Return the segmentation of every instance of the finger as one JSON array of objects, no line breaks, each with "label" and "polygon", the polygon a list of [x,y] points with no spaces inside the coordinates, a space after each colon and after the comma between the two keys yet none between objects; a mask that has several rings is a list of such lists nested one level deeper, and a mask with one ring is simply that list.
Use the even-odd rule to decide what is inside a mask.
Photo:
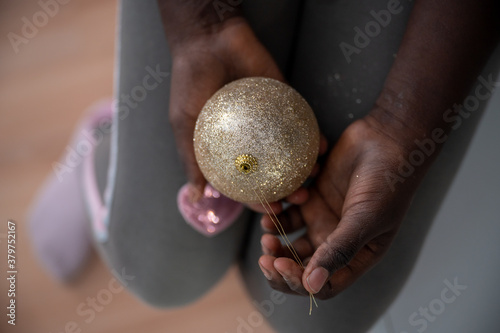
[{"label": "finger", "polygon": [[270,54],[265,48],[257,50],[252,50],[260,52],[259,56],[250,58],[238,59],[239,62],[243,62],[243,67],[245,68],[240,68],[240,77],[247,77],[258,76],[270,78],[289,84],[284,77],[279,68]]},{"label": "finger", "polygon": [[317,294],[315,294],[318,299],[328,299],[335,296],[353,284],[353,283],[367,272],[380,261],[385,251],[379,251],[371,249],[367,245],[362,248],[348,264],[334,273]]},{"label": "finger", "polygon": [[308,190],[305,188],[301,187],[285,198],[286,201],[292,204],[296,205],[300,205],[306,202],[309,196]]},{"label": "finger", "polygon": [[320,171],[320,166],[317,162],[313,167],[309,176],[309,179],[313,179],[317,177]]},{"label": "finger", "polygon": [[339,219],[335,212],[331,209],[329,205],[315,187],[312,187],[309,191],[309,199],[305,204],[300,207],[300,215],[303,224],[307,225],[307,233],[311,241],[315,248],[319,247],[326,237],[332,233],[338,225]]},{"label": "finger", "polygon": [[289,233],[303,228],[305,224],[300,211],[300,207],[294,205],[285,210],[278,215],[277,214],[278,221],[273,217],[275,216],[264,215],[261,220],[261,225],[264,230],[269,233],[278,234],[282,231],[282,232]]},{"label": "finger", "polygon": [[293,291],[288,285],[281,275],[274,266],[274,263],[276,259],[275,257],[268,255],[264,255],[259,258],[258,264],[261,270],[264,275],[268,281],[269,285],[274,289],[286,293],[293,294],[297,294],[297,292]]},{"label": "finger", "polygon": [[289,84],[286,80],[276,64],[273,61],[266,69],[262,75],[265,77],[267,77],[280,81],[284,83]]},{"label": "finger", "polygon": [[291,247],[282,244],[279,238],[270,234],[264,234],[261,238],[261,244],[263,253],[269,255],[276,257],[285,257],[290,258],[297,261],[296,256],[304,263],[309,257],[313,255],[314,249],[308,238],[304,235],[293,242]]},{"label": "finger", "polygon": [[220,78],[216,78],[206,79],[207,75],[204,68],[197,68],[193,67],[193,63],[183,57],[175,57],[173,61],[172,71],[169,113],[169,119],[175,138],[178,153],[189,182],[200,197],[205,189],[206,181],[198,165],[195,157],[193,141],[195,125],[199,114],[204,104],[224,83]]},{"label": "finger", "polygon": [[305,203],[309,198],[309,191],[306,184],[308,183],[318,175],[320,171],[320,166],[317,162],[313,167],[307,180],[304,184],[291,194],[286,197],[285,200],[287,202],[296,205],[301,205]]},{"label": "finger", "polygon": [[347,265],[365,244],[364,240],[360,238],[360,231],[354,223],[349,223],[353,220],[349,221],[341,220],[338,226],[317,249],[312,257],[305,270],[304,275],[304,284],[309,291],[314,294],[319,292],[334,273]]},{"label": "finger", "polygon": [[386,251],[394,236],[395,232],[388,232],[372,239],[372,234],[363,228],[371,222],[351,216],[342,219],[337,227],[317,249],[311,258],[304,272],[303,281],[304,285],[309,292],[317,294],[320,299],[324,299],[332,297],[350,285],[357,279],[375,265]]},{"label": "finger", "polygon": [[302,295],[308,295],[309,293],[305,288],[302,283],[302,279],[303,269],[294,261],[288,258],[277,258],[274,262],[274,266],[277,271],[282,277],[285,282],[290,289]]},{"label": "finger", "polygon": [[[203,196],[205,192],[205,187],[207,183],[205,179],[201,180],[201,179],[194,183],[189,180],[188,187],[188,195],[191,202],[194,203],[198,202]],[[201,185],[203,181],[204,185]]]},{"label": "finger", "polygon": [[[206,181],[198,165],[195,157],[193,141],[193,136],[195,124],[195,120],[189,119],[183,115],[178,115],[172,122],[172,126],[174,128],[174,133],[179,156],[184,168],[184,170],[190,184],[190,190],[194,197],[200,198],[202,195],[207,182]],[[181,122],[182,126],[174,125]]]},{"label": "finger", "polygon": [[263,234],[261,238],[261,245],[263,254],[269,255],[275,257],[280,257],[284,256],[284,253],[283,248],[281,242],[276,236],[269,234]]}]

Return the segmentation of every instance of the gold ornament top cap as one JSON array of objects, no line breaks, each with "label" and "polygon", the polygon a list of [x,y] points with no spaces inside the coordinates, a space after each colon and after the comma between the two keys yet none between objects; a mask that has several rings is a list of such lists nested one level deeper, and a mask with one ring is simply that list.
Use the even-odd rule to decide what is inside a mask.
[{"label": "gold ornament top cap", "polygon": [[258,164],[257,159],[250,154],[243,154],[238,156],[235,160],[235,165],[238,170],[239,171],[244,174],[249,174],[257,170]]}]

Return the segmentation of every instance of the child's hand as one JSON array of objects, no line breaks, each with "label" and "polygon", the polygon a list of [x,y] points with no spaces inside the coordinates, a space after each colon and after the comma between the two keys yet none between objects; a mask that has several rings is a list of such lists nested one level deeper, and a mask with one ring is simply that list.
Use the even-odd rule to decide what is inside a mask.
[{"label": "child's hand", "polygon": [[175,135],[179,153],[189,181],[193,189],[193,197],[199,196],[203,191],[206,182],[195,160],[193,141],[193,134],[197,118],[205,102],[219,89],[226,84],[239,78],[257,76],[268,77],[283,81],[283,77],[271,56],[256,38],[248,24],[244,19],[238,17],[227,20],[219,29],[201,34],[194,35],[171,46],[173,61],[170,106],[170,120]]},{"label": "child's hand", "polygon": [[[310,188],[309,198],[304,204],[291,207],[278,216],[286,232],[292,232],[305,227],[306,233],[293,244],[306,267],[304,271],[294,260],[289,250],[281,244],[277,237],[270,234],[263,235],[262,240],[264,255],[258,260],[264,274],[270,278],[270,284],[276,289],[285,292],[307,295],[311,292],[321,299],[329,299],[345,289],[377,263],[388,249],[408,208],[421,173],[399,185],[394,192],[386,178],[388,170],[396,174],[400,155],[405,156],[405,148],[400,143],[384,135],[382,129],[369,124],[366,120],[360,120],[348,127],[329,155],[314,185]],[[268,216],[263,216],[262,222],[263,229],[277,231]]]}]

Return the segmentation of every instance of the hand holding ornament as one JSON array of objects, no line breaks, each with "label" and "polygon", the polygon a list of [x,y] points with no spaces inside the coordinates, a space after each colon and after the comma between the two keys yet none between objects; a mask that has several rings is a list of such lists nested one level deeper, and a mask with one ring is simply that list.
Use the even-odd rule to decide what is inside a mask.
[{"label": "hand holding ornament", "polygon": [[419,176],[404,183],[404,189],[394,192],[387,184],[385,171],[397,168],[398,157],[405,152],[404,145],[384,135],[383,129],[367,117],[350,125],[330,152],[314,183],[308,190],[308,200],[301,205],[293,206],[279,214],[278,218],[287,233],[303,229],[305,233],[292,243],[305,266],[305,270],[298,265],[287,247],[283,246],[276,236],[278,232],[268,216],[263,216],[261,223],[264,230],[270,230],[261,239],[264,254],[259,258],[259,265],[273,288],[284,292],[308,296],[312,292],[318,299],[327,299],[333,297],[345,289],[375,265],[383,256],[389,247],[405,214],[417,185]]}]

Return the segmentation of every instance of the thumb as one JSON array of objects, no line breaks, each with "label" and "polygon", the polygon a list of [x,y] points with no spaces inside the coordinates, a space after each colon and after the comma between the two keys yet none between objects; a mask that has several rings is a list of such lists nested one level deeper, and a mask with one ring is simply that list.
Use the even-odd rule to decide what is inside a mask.
[{"label": "thumb", "polygon": [[170,124],[175,138],[178,155],[182,164],[189,184],[190,196],[193,202],[199,201],[203,193],[206,183],[207,183],[197,163],[195,155],[193,142],[194,132],[197,116],[201,107],[198,105],[189,105],[192,103],[186,103],[185,99],[173,96],[170,103]]},{"label": "thumb", "polygon": [[171,123],[176,142],[178,154],[183,165],[184,170],[190,186],[189,187],[191,199],[195,202],[199,200],[203,194],[206,183],[207,183],[198,165],[195,157],[193,141],[193,137],[195,125],[195,119],[188,119],[183,113],[179,113],[180,116],[176,117],[171,117]]},{"label": "thumb", "polygon": [[[190,195],[192,202],[197,202],[203,195],[205,187],[207,182],[198,165],[195,158],[194,150],[190,151],[185,150],[180,154],[184,164],[184,168],[188,179]],[[193,145],[191,139],[191,148]]]},{"label": "thumb", "polygon": [[203,75],[193,66],[192,62],[180,59],[183,61],[176,60],[173,65],[171,83],[169,113],[170,124],[175,138],[178,154],[183,166],[188,182],[192,201],[196,202],[203,194],[205,186],[207,182],[204,177],[197,163],[195,156],[193,140],[195,127],[198,116],[202,108],[205,103],[221,85],[221,81],[215,78],[207,79],[194,79]]},{"label": "thumb", "polygon": [[318,293],[335,272],[346,266],[356,255],[364,245],[359,236],[360,231],[356,228],[346,221],[340,221],[338,226],[317,249],[313,255],[306,268],[303,275],[303,284],[308,291],[314,294]]}]

